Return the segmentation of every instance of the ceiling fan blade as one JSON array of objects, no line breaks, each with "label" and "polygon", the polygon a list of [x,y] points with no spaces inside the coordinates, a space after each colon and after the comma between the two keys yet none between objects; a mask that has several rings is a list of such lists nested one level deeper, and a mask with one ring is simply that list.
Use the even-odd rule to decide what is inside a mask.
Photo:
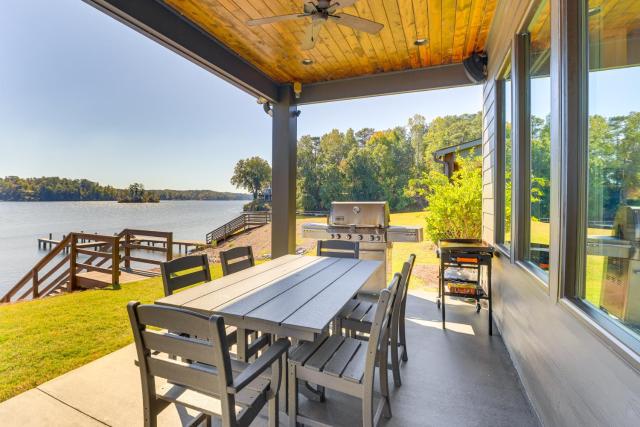
[{"label": "ceiling fan blade", "polygon": [[358,0],[337,0],[339,1],[334,1],[331,5],[327,10],[328,13],[331,14],[340,9],[352,6]]},{"label": "ceiling fan blade", "polygon": [[318,10],[316,10],[316,6],[314,3],[310,2],[306,2],[303,7],[305,13],[310,14],[314,13]]},{"label": "ceiling fan blade", "polygon": [[254,19],[249,20],[245,23],[250,26],[255,26],[274,23],[279,22],[291,20],[305,17],[310,15],[305,13],[306,14],[292,14],[273,16],[264,18]]},{"label": "ceiling fan blade", "polygon": [[381,31],[384,27],[384,25],[379,23],[362,18],[353,15],[341,13],[339,14],[329,16],[332,20],[334,22],[341,25],[347,26],[359,31],[363,31],[372,34],[376,34]]},{"label": "ceiling fan blade", "polygon": [[319,35],[321,29],[325,21],[322,19],[317,19],[312,21],[312,23],[307,27],[303,41],[301,47],[302,50],[310,50],[314,47]]}]

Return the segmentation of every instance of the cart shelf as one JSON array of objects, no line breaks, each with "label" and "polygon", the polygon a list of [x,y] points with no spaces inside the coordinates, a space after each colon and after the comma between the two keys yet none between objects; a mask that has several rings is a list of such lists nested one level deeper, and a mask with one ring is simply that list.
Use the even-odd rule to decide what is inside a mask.
[{"label": "cart shelf", "polygon": [[[487,300],[489,313],[489,335],[492,335],[492,312],[491,289],[491,265],[494,248],[483,241],[472,239],[446,239],[438,242],[437,254],[440,260],[438,307],[441,309],[443,329],[446,329],[445,304],[445,296],[476,300],[476,313],[481,310],[480,300]],[[487,290],[482,286],[481,279],[483,270],[487,270]]]}]

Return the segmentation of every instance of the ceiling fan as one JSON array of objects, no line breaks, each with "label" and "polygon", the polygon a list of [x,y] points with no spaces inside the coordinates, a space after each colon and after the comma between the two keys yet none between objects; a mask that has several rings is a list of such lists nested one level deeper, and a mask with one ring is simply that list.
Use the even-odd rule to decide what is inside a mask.
[{"label": "ceiling fan", "polygon": [[255,26],[310,17],[311,22],[305,33],[304,39],[302,43],[302,50],[309,50],[313,48],[315,44],[322,26],[328,21],[349,27],[358,31],[363,31],[372,34],[376,34],[384,28],[384,25],[376,22],[345,13],[337,13],[340,9],[351,6],[358,0],[339,0],[335,1],[327,0],[318,0],[317,3],[307,2],[304,5],[303,13],[273,16],[264,18],[248,20],[247,24],[251,26]]}]

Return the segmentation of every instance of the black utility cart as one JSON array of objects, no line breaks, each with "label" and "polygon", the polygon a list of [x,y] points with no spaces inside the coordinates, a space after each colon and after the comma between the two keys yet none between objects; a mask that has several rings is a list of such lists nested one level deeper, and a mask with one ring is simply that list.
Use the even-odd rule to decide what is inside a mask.
[{"label": "black utility cart", "polygon": [[[488,300],[489,320],[489,335],[492,335],[492,310],[491,267],[494,248],[482,240],[470,239],[445,239],[439,241],[437,251],[438,257],[440,258],[438,308],[441,309],[443,329],[446,329],[445,318],[445,296],[475,299],[476,303],[476,312],[481,311],[480,300],[484,299]],[[482,273],[486,271],[487,285],[485,290],[481,283]]]}]

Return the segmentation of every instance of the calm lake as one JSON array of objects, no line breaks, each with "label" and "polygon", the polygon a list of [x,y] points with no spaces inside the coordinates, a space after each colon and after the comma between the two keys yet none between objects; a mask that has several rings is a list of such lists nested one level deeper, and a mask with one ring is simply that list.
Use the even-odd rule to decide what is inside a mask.
[{"label": "calm lake", "polygon": [[241,213],[245,201],[163,201],[159,203],[141,204],[119,204],[115,202],[0,202],[0,295],[18,281],[47,251],[38,249],[37,238],[46,237],[53,232],[53,239],[60,239],[62,235],[74,231],[95,232],[111,235],[125,228],[133,228],[163,231],[173,231],[174,239],[197,240],[204,241],[206,233],[232,219]]}]

